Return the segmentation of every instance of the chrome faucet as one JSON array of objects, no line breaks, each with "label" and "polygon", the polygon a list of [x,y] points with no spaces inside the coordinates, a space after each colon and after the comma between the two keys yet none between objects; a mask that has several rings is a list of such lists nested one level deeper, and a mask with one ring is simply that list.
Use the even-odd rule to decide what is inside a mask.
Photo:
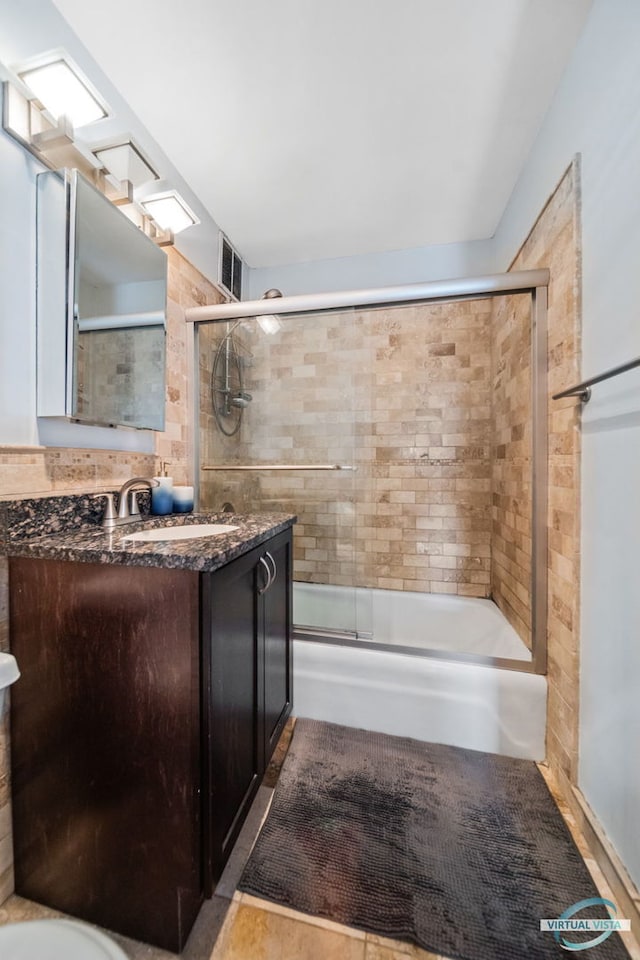
[{"label": "chrome faucet", "polygon": [[101,525],[104,529],[109,530],[120,525],[139,521],[143,518],[138,509],[136,493],[133,492],[131,511],[129,507],[128,496],[130,492],[142,487],[152,488],[159,485],[158,481],[152,478],[131,478],[123,484],[118,494],[118,510],[116,515],[113,492],[94,494],[92,499],[105,497],[107,502]]},{"label": "chrome faucet", "polygon": [[118,516],[117,519],[121,522],[130,522],[134,519],[140,519],[140,513],[136,510],[129,512],[128,496],[129,492],[140,487],[146,487],[149,489],[159,485],[158,480],[151,478],[134,478],[125,482],[122,486],[119,492]]}]

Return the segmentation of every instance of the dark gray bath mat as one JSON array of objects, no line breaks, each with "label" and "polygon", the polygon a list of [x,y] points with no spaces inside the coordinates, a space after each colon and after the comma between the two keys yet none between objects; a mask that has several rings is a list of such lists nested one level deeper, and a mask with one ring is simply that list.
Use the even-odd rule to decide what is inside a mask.
[{"label": "dark gray bath mat", "polygon": [[[539,772],[532,762],[379,734],[308,720],[298,720],[270,811],[239,884],[241,890],[292,908],[385,936],[416,943],[427,950],[461,960],[514,960],[519,957],[557,959],[566,954],[550,933],[539,931],[540,918],[556,918],[573,903],[598,893]],[[593,960],[627,960],[627,952],[617,934],[583,954]],[[603,917],[602,907],[592,915]]]}]

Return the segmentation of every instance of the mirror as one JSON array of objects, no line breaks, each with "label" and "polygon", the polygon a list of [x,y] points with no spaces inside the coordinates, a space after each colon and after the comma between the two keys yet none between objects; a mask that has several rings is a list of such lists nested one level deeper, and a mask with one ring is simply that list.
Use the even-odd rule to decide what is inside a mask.
[{"label": "mirror", "polygon": [[51,171],[38,176],[38,416],[64,416],[89,424],[164,430],[167,255],[75,170],[65,172],[63,178]]}]

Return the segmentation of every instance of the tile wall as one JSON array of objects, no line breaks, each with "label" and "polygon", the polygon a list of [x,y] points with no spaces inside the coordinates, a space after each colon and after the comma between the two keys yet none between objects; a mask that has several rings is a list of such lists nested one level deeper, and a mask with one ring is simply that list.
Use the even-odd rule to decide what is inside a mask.
[{"label": "tile wall", "polygon": [[569,168],[543,210],[512,265],[512,269],[550,268],[551,277],[549,289],[548,344],[549,439],[548,570],[548,703],[547,756],[551,768],[570,782],[576,783],[578,752],[580,563],[580,403],[576,399],[552,400],[551,395],[579,381],[581,350],[580,169],[577,158]]},{"label": "tile wall", "polygon": [[[202,447],[211,463],[355,464],[357,471],[311,471],[202,474],[203,502],[215,508],[228,499],[239,509],[286,509],[297,513],[300,521],[295,529],[295,578],[316,582],[365,586],[485,597],[490,591],[491,485],[491,302],[478,301],[283,318],[282,331],[268,339],[250,322],[237,329],[251,355],[245,370],[245,388],[253,397],[235,438],[224,438],[208,412],[201,417]],[[208,390],[211,362],[201,349],[203,406],[210,408]]]},{"label": "tile wall", "polygon": [[532,518],[531,313],[531,298],[528,294],[494,298],[493,305],[492,379],[492,418],[493,428],[492,475],[491,596],[524,642],[531,650],[531,524]]}]

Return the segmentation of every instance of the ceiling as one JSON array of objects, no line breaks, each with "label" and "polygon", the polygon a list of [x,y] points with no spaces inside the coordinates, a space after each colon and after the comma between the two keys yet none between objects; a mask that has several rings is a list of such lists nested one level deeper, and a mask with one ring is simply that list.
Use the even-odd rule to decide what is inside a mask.
[{"label": "ceiling", "polygon": [[221,228],[251,266],[257,267],[487,238],[494,233],[589,10],[591,0],[272,0],[112,0],[100,16],[87,0],[53,0],[59,10]]}]

